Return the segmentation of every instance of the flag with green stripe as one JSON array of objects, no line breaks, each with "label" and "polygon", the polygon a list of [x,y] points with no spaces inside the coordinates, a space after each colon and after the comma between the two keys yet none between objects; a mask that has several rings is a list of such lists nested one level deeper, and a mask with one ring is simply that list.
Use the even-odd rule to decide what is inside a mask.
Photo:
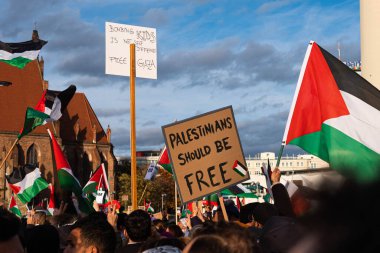
[{"label": "flag with green stripe", "polygon": [[330,164],[331,168],[353,177],[360,181],[369,181],[380,178],[380,91],[359,75],[314,42],[310,42],[301,70],[293,101],[284,134],[283,145],[290,144],[297,145],[309,153],[317,156]]},{"label": "flag with green stripe", "polygon": [[[38,34],[33,40],[23,42],[13,43],[8,43],[0,41],[0,62],[3,62],[15,67],[22,69],[30,62],[34,60],[38,57],[39,53],[42,48],[47,42],[38,38]],[[37,31],[32,31],[36,34],[37,34]]]}]

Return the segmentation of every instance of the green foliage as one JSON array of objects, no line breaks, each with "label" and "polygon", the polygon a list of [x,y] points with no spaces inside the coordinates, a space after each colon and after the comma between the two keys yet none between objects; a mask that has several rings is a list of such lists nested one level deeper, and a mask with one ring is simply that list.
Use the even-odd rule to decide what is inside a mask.
[{"label": "green foliage", "polygon": [[[137,204],[141,207],[144,203],[144,199],[151,202],[151,204],[155,211],[157,212],[161,210],[162,200],[162,194],[167,194],[164,198],[164,209],[173,208],[174,210],[174,180],[172,175],[164,170],[160,169],[154,181],[148,181],[144,180],[145,175],[148,167],[144,168],[138,167],[137,170],[137,198],[138,202],[141,198],[141,202]],[[127,164],[128,168],[125,167],[119,170],[117,174],[117,193],[120,201],[122,195],[125,194],[129,196],[126,206],[131,205],[131,185],[130,164]],[[146,187],[145,191],[144,196],[142,196],[145,188]],[[122,204],[125,205],[124,201]]]}]

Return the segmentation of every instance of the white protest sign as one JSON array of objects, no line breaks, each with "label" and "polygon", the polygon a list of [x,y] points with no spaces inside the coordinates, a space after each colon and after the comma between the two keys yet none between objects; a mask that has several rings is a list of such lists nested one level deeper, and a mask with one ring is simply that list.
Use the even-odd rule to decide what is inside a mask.
[{"label": "white protest sign", "polygon": [[128,25],[108,22],[105,23],[106,39],[106,54],[105,58],[106,64],[106,74],[126,76],[130,76],[130,44],[135,44],[135,48],[136,52],[135,56],[136,66],[136,77],[153,79],[157,79],[157,42],[156,29],[152,28]]},{"label": "white protest sign", "polygon": [[97,193],[96,198],[96,202],[99,204],[103,204],[104,197],[105,193],[106,192],[102,190],[98,190]]}]

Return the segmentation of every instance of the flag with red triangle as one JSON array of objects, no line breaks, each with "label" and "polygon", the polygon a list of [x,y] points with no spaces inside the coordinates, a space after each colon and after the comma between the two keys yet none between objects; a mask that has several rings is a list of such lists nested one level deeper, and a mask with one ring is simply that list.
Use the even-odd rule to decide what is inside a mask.
[{"label": "flag with red triangle", "polygon": [[168,151],[165,144],[164,148],[161,153],[158,160],[157,165],[161,166],[164,169],[168,172],[172,174],[173,174],[172,169],[171,163],[169,158]]},{"label": "flag with red triangle", "polygon": [[380,91],[374,86],[316,43],[310,42],[303,62],[285,130],[282,145],[290,144],[297,145],[309,153],[314,155],[329,163],[331,168],[353,177],[360,181],[368,181],[380,179]]},{"label": "flag with red triangle", "polygon": [[65,190],[72,191],[75,195],[79,205],[79,210],[84,213],[89,213],[94,211],[91,204],[89,202],[83,195],[82,188],[79,181],[74,175],[69,164],[66,159],[62,150],[57,141],[48,128],[48,132],[51,137],[56,166],[59,184],[61,188]]},{"label": "flag with red triangle", "polygon": [[12,193],[9,203],[9,208],[8,208],[10,212],[11,212],[20,218],[22,217],[22,215],[18,207],[15,199]]},{"label": "flag with red triangle", "polygon": [[52,184],[50,183],[48,187],[50,191],[50,193],[48,205],[47,209],[50,215],[54,215],[53,214],[55,207],[54,190],[54,188]]}]

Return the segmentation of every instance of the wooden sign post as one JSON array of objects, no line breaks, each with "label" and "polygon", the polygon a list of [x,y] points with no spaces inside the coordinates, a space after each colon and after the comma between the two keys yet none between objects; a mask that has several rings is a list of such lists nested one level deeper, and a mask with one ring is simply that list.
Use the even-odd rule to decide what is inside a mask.
[{"label": "wooden sign post", "polygon": [[[138,206],[137,197],[136,145],[135,112],[135,77],[157,79],[157,42],[156,29],[108,22],[105,23],[106,34],[106,74],[126,76],[130,76],[130,136],[131,158],[131,192],[132,210],[137,210]],[[129,45],[129,51],[125,48]]]}]

